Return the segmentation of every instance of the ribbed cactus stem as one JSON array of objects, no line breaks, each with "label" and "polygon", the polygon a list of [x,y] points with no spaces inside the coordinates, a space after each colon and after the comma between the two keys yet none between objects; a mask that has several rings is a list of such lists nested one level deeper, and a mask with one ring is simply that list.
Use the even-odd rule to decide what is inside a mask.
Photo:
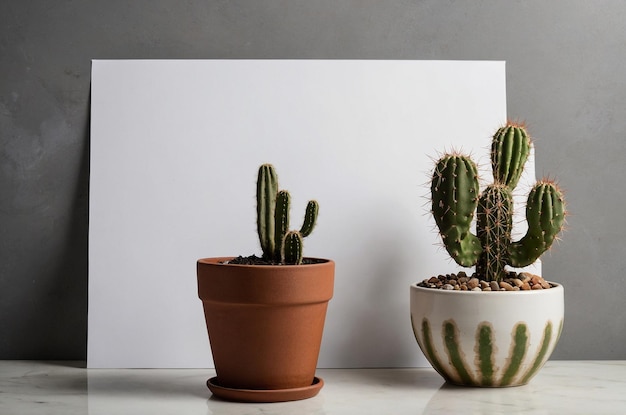
[{"label": "ribbed cactus stem", "polygon": [[524,166],[530,153],[531,142],[523,126],[516,124],[508,124],[502,127],[494,134],[491,149],[491,159],[494,178],[495,182],[505,184],[512,190],[516,187],[523,172]]},{"label": "ribbed cactus stem", "polygon": [[478,261],[476,270],[479,275],[489,275],[491,280],[499,280],[505,277],[505,267],[508,262],[508,251],[511,240],[513,202],[511,192],[505,184],[492,184],[483,191],[479,200],[477,211],[477,234],[483,250]]},{"label": "ribbed cactus stem", "polygon": [[319,206],[318,201],[312,200],[308,202],[305,212],[305,216],[304,219],[303,224],[300,230],[302,237],[306,237],[310,235],[314,229],[319,211]]},{"label": "ribbed cactus stem", "polygon": [[298,265],[302,263],[303,257],[303,237],[300,232],[296,231],[288,231],[283,240],[282,261],[285,264],[294,265]]},{"label": "ribbed cactus stem", "polygon": [[276,251],[275,236],[275,213],[276,199],[278,191],[278,178],[274,167],[270,164],[264,164],[259,167],[257,185],[257,229],[260,242],[263,253],[263,258],[267,260],[272,260],[275,256]]},{"label": "ribbed cactus stem", "polygon": [[516,267],[521,267],[529,265],[536,261],[552,244],[563,227],[565,218],[565,204],[562,192],[554,182],[545,180],[537,183],[530,192],[526,207],[526,217],[528,224],[528,229],[526,234],[520,241],[512,243],[509,249],[511,264]]},{"label": "ribbed cactus stem", "polygon": [[276,199],[275,218],[275,252],[272,253],[272,259],[277,262],[281,260],[282,243],[285,236],[289,229],[289,214],[291,199],[289,192],[285,190],[282,190],[278,192]]},{"label": "ribbed cactus stem", "polygon": [[468,157],[457,154],[443,156],[437,164],[431,180],[432,212],[439,230],[445,247],[450,255],[458,264],[468,267],[476,264],[481,250],[478,238],[471,233],[470,229],[473,217],[478,201],[479,186],[477,169],[475,163]]}]

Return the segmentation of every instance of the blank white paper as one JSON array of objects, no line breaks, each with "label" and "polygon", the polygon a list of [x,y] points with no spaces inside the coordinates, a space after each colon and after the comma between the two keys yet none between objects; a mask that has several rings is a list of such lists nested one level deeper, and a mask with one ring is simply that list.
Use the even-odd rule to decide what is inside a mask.
[{"label": "blank white paper", "polygon": [[[490,180],[488,153],[491,135],[506,119],[505,62],[414,61],[238,60],[95,60],[92,67],[88,367],[167,368],[213,367],[201,303],[197,296],[195,268],[199,257],[261,254],[256,234],[255,191],[258,165],[269,161],[276,166],[282,188],[292,192],[291,222],[299,228],[308,199],[317,199],[321,207],[316,230],[305,241],[305,255],[336,260],[335,294],[329,305],[319,367],[402,367],[427,366],[412,333],[409,315],[409,285],[435,274],[459,271],[442,249],[429,214],[428,183],[433,161],[443,150],[459,149],[474,155]],[[533,159],[521,186],[523,194],[534,177]]]}]

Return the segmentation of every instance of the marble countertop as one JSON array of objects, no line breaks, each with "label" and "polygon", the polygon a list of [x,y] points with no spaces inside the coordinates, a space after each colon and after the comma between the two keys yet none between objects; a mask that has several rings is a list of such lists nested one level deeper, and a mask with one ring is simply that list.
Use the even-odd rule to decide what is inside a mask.
[{"label": "marble countertop", "polygon": [[550,361],[527,386],[499,389],[462,388],[445,384],[436,372],[430,368],[390,369],[319,369],[316,374],[324,379],[325,385],[318,396],[307,400],[268,404],[246,404],[225,402],[212,397],[205,385],[206,380],[215,375],[212,369],[84,369],[84,363],[20,361],[0,361],[0,414],[98,415],[133,414],[236,415],[259,414],[269,415],[346,414],[550,414],[626,414],[626,361]]}]

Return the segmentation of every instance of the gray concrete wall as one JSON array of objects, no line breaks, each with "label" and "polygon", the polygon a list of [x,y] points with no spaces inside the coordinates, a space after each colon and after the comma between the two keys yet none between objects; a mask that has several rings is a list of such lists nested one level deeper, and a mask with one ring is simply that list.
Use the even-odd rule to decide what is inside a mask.
[{"label": "gray concrete wall", "polygon": [[554,359],[626,359],[626,286],[623,282],[626,263],[624,206],[626,167],[626,3],[619,1],[558,0],[552,1],[468,1],[286,0],[279,1],[173,0],[94,1],[90,0],[3,0],[0,4],[0,359],[85,359],[86,353],[88,192],[88,120],[91,59],[146,58],[262,58],[507,60],[508,116],[526,119],[536,140],[538,174],[557,174],[569,200],[569,228],[560,244],[544,259],[544,275],[566,285],[566,325]]}]

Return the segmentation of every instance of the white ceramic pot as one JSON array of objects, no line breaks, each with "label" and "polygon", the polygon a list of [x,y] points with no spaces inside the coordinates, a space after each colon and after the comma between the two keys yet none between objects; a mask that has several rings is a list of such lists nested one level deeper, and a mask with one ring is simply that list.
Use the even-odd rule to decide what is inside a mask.
[{"label": "white ceramic pot", "polygon": [[517,386],[528,383],[548,359],[555,347],[562,329],[564,313],[564,290],[562,285],[554,284],[553,288],[543,290],[490,292],[452,291],[420,287],[415,284],[410,287],[411,321],[416,339],[422,351],[430,363],[448,382],[459,385],[492,387]]}]

